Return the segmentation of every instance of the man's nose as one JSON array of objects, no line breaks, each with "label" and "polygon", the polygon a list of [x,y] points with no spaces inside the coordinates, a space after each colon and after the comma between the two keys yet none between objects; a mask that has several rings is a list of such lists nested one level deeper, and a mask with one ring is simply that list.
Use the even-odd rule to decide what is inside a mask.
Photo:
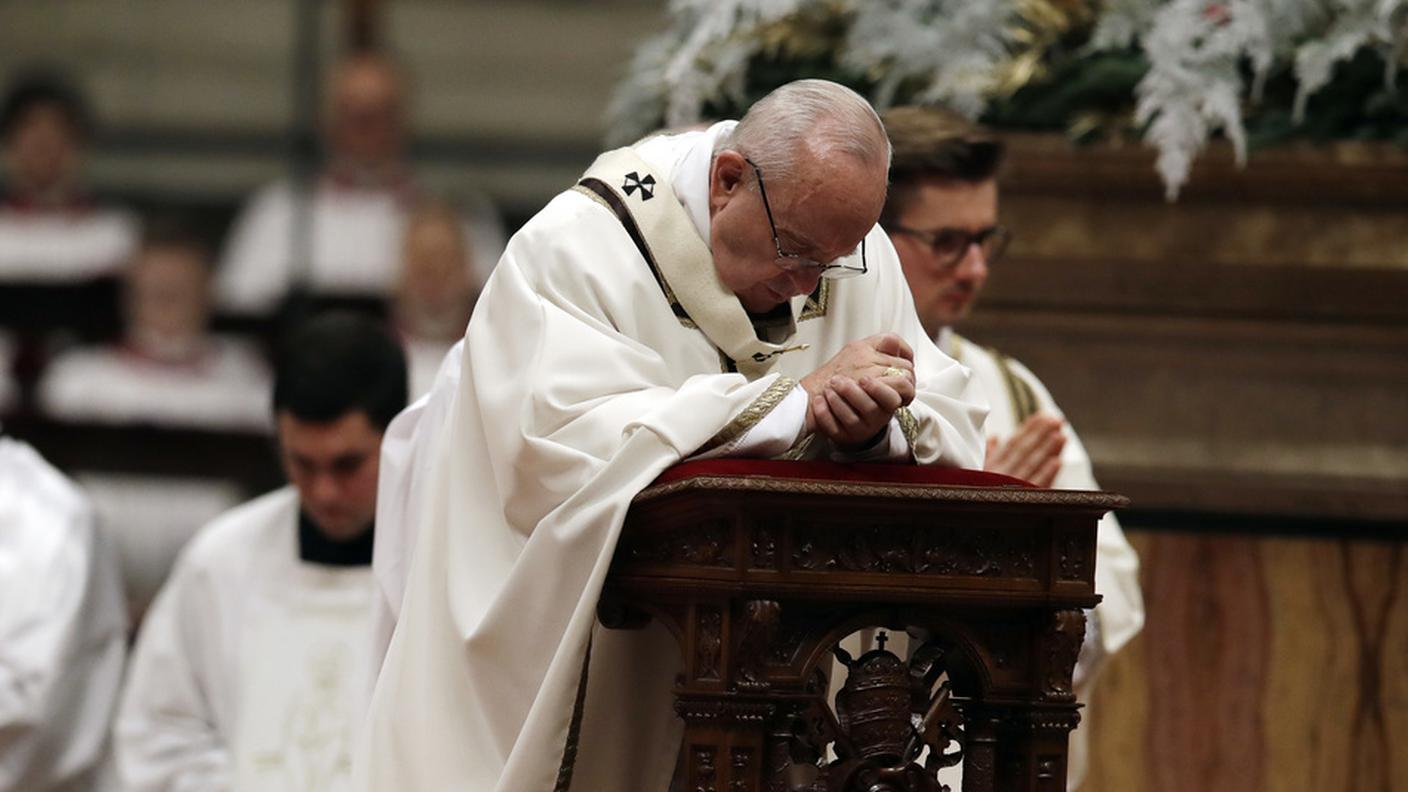
[{"label": "man's nose", "polygon": [[974,278],[986,277],[988,273],[988,257],[981,244],[976,241],[971,241],[968,246],[958,266],[958,273],[961,277]]},{"label": "man's nose", "polygon": [[340,493],[335,474],[328,472],[320,472],[314,477],[312,494],[314,502],[323,503],[331,503],[339,499]]}]

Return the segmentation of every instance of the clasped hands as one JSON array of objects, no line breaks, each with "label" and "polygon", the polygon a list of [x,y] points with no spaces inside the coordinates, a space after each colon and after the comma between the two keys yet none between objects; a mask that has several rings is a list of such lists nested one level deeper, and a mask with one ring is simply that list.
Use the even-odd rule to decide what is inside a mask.
[{"label": "clasped hands", "polygon": [[799,381],[809,398],[805,427],[807,433],[819,432],[828,438],[838,450],[851,452],[865,449],[876,441],[896,411],[912,402],[916,394],[913,349],[898,335],[886,333],[851,342],[826,363]]}]

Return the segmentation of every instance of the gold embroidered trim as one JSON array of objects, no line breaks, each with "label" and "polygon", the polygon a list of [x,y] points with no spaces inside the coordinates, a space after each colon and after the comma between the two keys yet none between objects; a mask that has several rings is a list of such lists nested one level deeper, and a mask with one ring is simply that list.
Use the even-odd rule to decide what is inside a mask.
[{"label": "gold embroidered trim", "polygon": [[798,317],[798,322],[823,317],[827,314],[832,281],[828,279],[822,279],[813,295],[809,295]]},{"label": "gold embroidered trim", "polygon": [[919,423],[910,410],[907,406],[899,408],[894,415],[908,444],[911,455],[916,454],[917,442],[920,429]]},{"label": "gold embroidered trim", "polygon": [[1099,491],[1045,490],[1014,485],[997,487],[913,484],[896,483],[888,484],[776,478],[764,476],[700,476],[648,488],[636,495],[632,503],[642,503],[680,492],[699,489],[738,492],[760,492],[813,495],[893,498],[1066,507],[1107,511],[1128,506],[1129,498],[1120,495]]},{"label": "gold embroidered trim", "polygon": [[570,788],[579,747],[581,726],[584,711],[593,638],[589,634],[585,655],[583,659],[579,682],[554,788],[554,792],[567,792]]},{"label": "gold embroidered trim", "polygon": [[777,381],[767,389],[737,416],[722,428],[701,450],[706,451],[728,443],[732,441],[754,426],[783,401],[796,385],[796,381],[786,377],[780,377]]},{"label": "gold embroidered trim", "polygon": [[811,448],[817,440],[818,435],[814,433],[806,435],[796,444],[784,454],[780,458],[784,460],[793,461],[800,460],[806,457]]},{"label": "gold embroidered trim", "polygon": [[1001,371],[1012,406],[1016,425],[1020,425],[1039,411],[1039,403],[1031,386],[1016,373],[1012,366],[1012,359],[994,348],[989,347],[988,351],[993,355]]},{"label": "gold embroidered trim", "polygon": [[952,333],[952,352],[949,353],[951,358],[957,362],[962,362],[962,348],[964,344],[970,344],[971,342],[956,333]]}]

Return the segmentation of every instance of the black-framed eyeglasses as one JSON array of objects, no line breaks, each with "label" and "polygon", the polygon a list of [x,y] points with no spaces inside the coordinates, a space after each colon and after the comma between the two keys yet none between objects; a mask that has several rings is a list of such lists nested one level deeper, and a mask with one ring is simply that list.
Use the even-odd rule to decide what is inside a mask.
[{"label": "black-framed eyeglasses", "polygon": [[865,241],[863,237],[856,251],[842,258],[849,258],[858,254],[860,259],[860,265],[841,263],[841,259],[825,263],[793,253],[783,252],[774,219],[767,196],[761,168],[750,159],[745,157],[745,161],[752,167],[757,177],[759,191],[769,224],[776,251],[775,265],[784,271],[808,273],[817,272],[822,278],[837,279],[854,277],[868,272],[865,251]]},{"label": "black-framed eyeglasses", "polygon": [[886,227],[890,232],[903,234],[915,238],[929,247],[943,269],[954,269],[961,263],[971,246],[975,244],[981,249],[987,262],[993,262],[1002,256],[1011,240],[1012,234],[1008,229],[1000,225],[973,232],[951,228],[943,228],[936,231],[923,231],[896,225]]}]

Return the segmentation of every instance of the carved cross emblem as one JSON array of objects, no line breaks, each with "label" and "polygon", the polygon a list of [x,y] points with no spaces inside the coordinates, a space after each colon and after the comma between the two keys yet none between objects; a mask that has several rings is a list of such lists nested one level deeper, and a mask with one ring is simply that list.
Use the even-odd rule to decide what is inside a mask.
[{"label": "carved cross emblem", "polygon": [[646,174],[643,178],[635,171],[626,174],[622,190],[628,197],[632,195],[634,191],[639,190],[641,194],[641,200],[646,201],[653,198],[656,181],[652,174]]}]

